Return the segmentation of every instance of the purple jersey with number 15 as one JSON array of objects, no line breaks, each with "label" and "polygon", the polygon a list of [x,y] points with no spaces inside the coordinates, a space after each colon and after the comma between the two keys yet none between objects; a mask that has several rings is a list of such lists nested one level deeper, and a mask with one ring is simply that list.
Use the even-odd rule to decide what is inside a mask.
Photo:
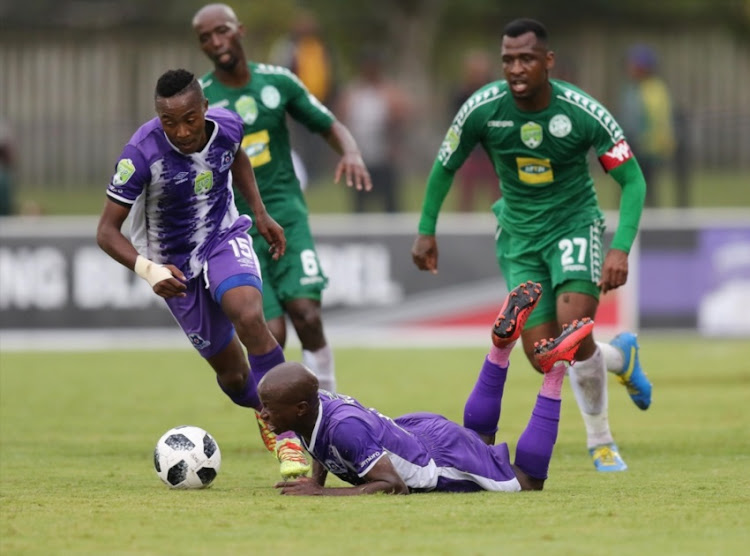
[{"label": "purple jersey with number 15", "polygon": [[243,122],[236,113],[220,108],[207,110],[206,120],[214,124],[208,142],[202,151],[185,155],[168,140],[157,117],[140,127],[124,148],[107,191],[108,198],[120,204],[132,206],[131,240],[140,255],[161,264],[169,263],[177,266],[190,279],[199,275],[208,254],[230,229],[249,229],[252,223],[248,216],[239,216],[233,198],[231,167],[243,137]]},{"label": "purple jersey with number 15", "polygon": [[447,491],[462,492],[482,490],[495,491],[520,491],[520,485],[510,464],[508,448],[505,443],[493,446],[486,445],[477,434],[439,415],[430,413],[415,413],[392,419],[371,408],[366,408],[353,398],[320,390],[320,408],[309,446],[304,443],[310,454],[329,471],[350,484],[357,485],[366,483],[363,478],[382,457],[389,458],[395,469],[411,491]]}]

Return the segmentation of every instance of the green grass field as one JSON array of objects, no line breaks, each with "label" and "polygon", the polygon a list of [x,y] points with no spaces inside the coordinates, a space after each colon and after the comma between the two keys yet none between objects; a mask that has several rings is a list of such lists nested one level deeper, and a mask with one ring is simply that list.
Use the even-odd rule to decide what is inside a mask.
[{"label": "green grass field", "polygon": [[[0,553],[6,556],[18,554],[447,554],[741,554],[750,543],[750,366],[749,343],[646,335],[641,356],[655,385],[654,404],[646,413],[636,409],[620,385],[610,380],[610,418],[622,453],[631,468],[625,474],[596,474],[585,451],[583,426],[569,387],[565,386],[561,429],[545,491],[510,494],[421,494],[402,497],[310,498],[280,497],[272,487],[277,479],[277,464],[263,448],[250,412],[233,406],[218,389],[208,367],[190,350],[166,352],[0,353]],[[411,411],[432,410],[458,420],[484,354],[482,350],[464,348],[431,350],[343,349],[336,350],[340,390],[392,416]],[[152,450],[161,433],[179,423],[200,425],[215,435],[223,454],[222,470],[210,490],[172,492],[159,481],[152,467]],[[513,447],[528,418],[540,380],[517,350],[506,389],[499,436]]]}]

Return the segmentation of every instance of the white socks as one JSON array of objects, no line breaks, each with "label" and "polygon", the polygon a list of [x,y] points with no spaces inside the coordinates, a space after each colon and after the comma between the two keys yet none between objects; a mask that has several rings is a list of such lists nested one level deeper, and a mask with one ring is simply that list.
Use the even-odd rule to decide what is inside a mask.
[{"label": "white socks", "polygon": [[302,363],[310,369],[315,374],[319,381],[319,387],[330,392],[335,392],[336,388],[335,369],[332,350],[327,343],[325,346],[316,351],[302,350]]},{"label": "white socks", "polygon": [[605,357],[599,343],[597,349],[593,356],[584,361],[577,361],[568,370],[571,386],[584,422],[587,434],[587,447],[592,448],[599,445],[614,442],[609,426],[608,416],[607,375],[605,364]]},{"label": "white socks", "polygon": [[623,353],[617,348],[608,343],[596,342],[597,346],[603,355],[607,371],[617,374],[622,373],[624,366],[624,360]]}]

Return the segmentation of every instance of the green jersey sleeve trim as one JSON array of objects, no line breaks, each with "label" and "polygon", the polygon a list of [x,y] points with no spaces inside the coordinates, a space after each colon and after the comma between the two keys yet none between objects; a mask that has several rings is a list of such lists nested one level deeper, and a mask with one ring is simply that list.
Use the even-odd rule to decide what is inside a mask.
[{"label": "green jersey sleeve trim", "polygon": [[436,160],[429,175],[418,228],[418,233],[424,235],[435,235],[438,217],[440,210],[453,182],[455,171],[445,168],[438,159]]},{"label": "green jersey sleeve trim", "polygon": [[631,159],[611,170],[610,175],[620,184],[622,191],[619,213],[619,223],[612,242],[611,247],[629,253],[631,247],[637,234],[647,186],[641,169],[635,158]]}]

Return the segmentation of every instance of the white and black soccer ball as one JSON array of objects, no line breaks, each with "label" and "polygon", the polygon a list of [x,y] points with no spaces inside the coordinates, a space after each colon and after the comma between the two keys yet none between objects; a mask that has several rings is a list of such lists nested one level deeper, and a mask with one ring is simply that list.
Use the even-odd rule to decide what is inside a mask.
[{"label": "white and black soccer ball", "polygon": [[175,489],[197,489],[207,487],[212,483],[219,471],[221,462],[221,453],[218,445],[214,438],[206,431],[200,427],[184,425],[168,430],[158,441],[154,451],[154,464],[157,475],[169,487]]}]

